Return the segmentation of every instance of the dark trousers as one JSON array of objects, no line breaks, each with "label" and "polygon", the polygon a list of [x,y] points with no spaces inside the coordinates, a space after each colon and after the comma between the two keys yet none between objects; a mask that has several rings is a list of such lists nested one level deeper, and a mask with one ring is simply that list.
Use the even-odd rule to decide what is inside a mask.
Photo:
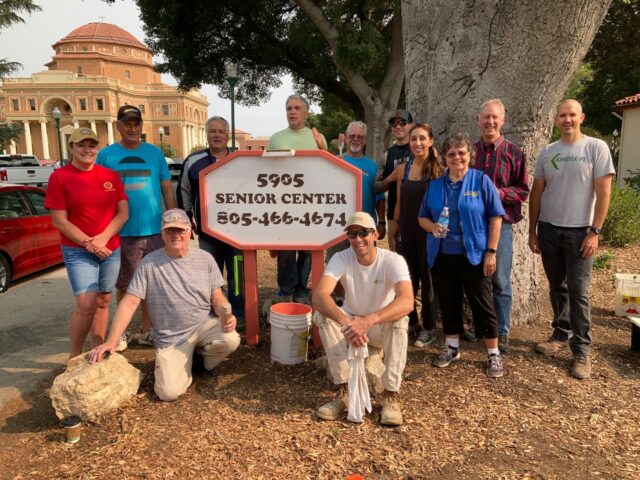
[{"label": "dark trousers", "polygon": [[465,255],[449,255],[440,253],[437,258],[432,271],[435,289],[442,315],[443,330],[445,334],[450,336],[462,334],[464,330],[463,321],[463,294],[466,293],[472,312],[477,338],[493,339],[498,337],[498,322],[493,303],[491,278],[484,275],[482,262],[476,266],[472,266]]},{"label": "dark trousers", "polygon": [[549,282],[551,303],[554,315],[552,325],[553,330],[552,337],[561,341],[569,341],[570,346],[573,353],[583,352],[588,354],[591,341],[590,301],[588,294],[591,276],[593,257],[583,258],[579,250],[588,232],[588,227],[572,228],[558,227],[545,222],[539,222],[538,227],[539,246],[545,272]]},{"label": "dark trousers", "polygon": [[279,251],[277,259],[277,279],[278,287],[284,295],[304,294],[308,292],[307,284],[311,271],[311,253],[308,251],[297,251]]},{"label": "dark trousers", "polygon": [[[226,266],[227,274],[227,281],[228,299],[232,307],[232,313],[237,317],[244,317],[245,298],[241,290],[237,296],[235,293],[234,262],[234,256],[242,253],[240,250],[211,236],[201,233],[198,237],[198,243],[200,248],[210,253],[214,258],[222,275]],[[240,276],[244,273],[240,271]]]},{"label": "dark trousers", "polygon": [[[421,318],[422,328],[426,330],[432,330],[436,328],[437,317],[438,313],[438,303],[434,291],[432,283],[431,272],[428,266],[426,255],[425,240],[423,236],[418,236],[409,238],[403,237],[401,241],[398,245],[398,251],[404,258],[407,263],[410,273],[414,297],[420,288],[422,305],[421,314]],[[415,300],[414,303],[414,309],[409,315],[409,330],[416,329],[419,325]]]}]

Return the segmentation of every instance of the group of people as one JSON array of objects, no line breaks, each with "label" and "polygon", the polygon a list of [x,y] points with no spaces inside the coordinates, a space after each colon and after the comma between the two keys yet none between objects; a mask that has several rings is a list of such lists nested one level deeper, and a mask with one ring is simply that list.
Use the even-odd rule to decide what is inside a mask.
[{"label": "group of people", "polygon": [[[555,120],[562,136],[539,154],[530,196],[526,164],[522,149],[502,136],[506,108],[495,98],[481,105],[478,117],[481,139],[473,145],[465,133],[448,136],[439,155],[430,124],[415,122],[408,110],[395,111],[388,120],[396,143],[389,149],[381,180],[376,182],[376,163],[365,156],[366,124],[355,121],[346,128],[347,162],[362,170],[362,211],[351,214],[346,227],[347,242],[329,252],[326,269],[312,296],[314,323],[318,326],[337,396],[317,410],[318,419],[336,420],[347,410],[348,347],[375,346],[384,349],[382,424],[394,426],[403,422],[398,394],[406,361],[408,336],[417,335],[414,345],[421,348],[434,342],[437,321],[440,316],[446,343],[432,361],[435,367],[446,367],[460,358],[459,336],[463,333],[463,295],[469,299],[476,335],[484,340],[488,352],[487,375],[495,379],[503,375],[502,353],[508,353],[511,303],[512,226],[522,220],[522,204],[530,197],[529,246],[534,253],[541,253],[549,284],[554,314],[552,338],[535,346],[537,352],[550,355],[570,345],[574,356],[571,373],[576,378],[590,377],[590,312],[588,292],[591,265],[608,207],[613,165],[606,143],[581,133],[584,116],[579,102],[567,99],[558,105]],[[222,117],[213,117],[205,123],[209,147],[185,158],[178,188],[177,208],[164,158],[158,148],[140,141],[142,118],[138,108],[126,105],[118,111],[118,129],[123,139],[97,153],[98,138],[89,128],[76,129],[70,139],[72,162],[53,174],[46,203],[63,238],[63,250],[77,306],[71,320],[72,356],[80,354],[87,334],[92,331],[91,363],[116,350],[139,303],[143,305],[143,325],[156,345],[155,391],[161,400],[175,400],[192,383],[191,368],[194,352],[200,355],[208,372],[238,347],[237,320],[242,316],[243,298],[233,287],[232,262],[238,251],[203,232],[200,220],[199,171],[227,155],[228,123]],[[270,149],[327,149],[326,139],[318,132],[305,126],[310,104],[300,95],[291,95],[286,102],[288,128],[271,136]],[[276,301],[308,301],[309,252],[278,251]],[[121,298],[106,341],[109,295],[115,284]],[[230,304],[222,291],[224,267],[227,271]],[[376,242],[388,233],[389,250],[379,248]],[[419,319],[414,298],[420,289],[422,305]],[[195,230],[200,249],[188,246]],[[446,208],[449,224],[438,221]],[[389,192],[385,216],[384,190]]]}]

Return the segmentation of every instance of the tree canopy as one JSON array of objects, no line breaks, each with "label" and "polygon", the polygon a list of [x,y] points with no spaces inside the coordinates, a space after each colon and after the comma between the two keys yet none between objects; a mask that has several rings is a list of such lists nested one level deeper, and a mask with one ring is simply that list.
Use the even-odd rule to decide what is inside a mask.
[{"label": "tree canopy", "polygon": [[[31,0],[0,0],[0,30],[4,29],[16,23],[24,23],[24,19],[22,15],[32,13],[41,9]],[[0,58],[0,79],[6,77],[15,72],[22,67],[20,63],[9,60],[5,58]]]}]

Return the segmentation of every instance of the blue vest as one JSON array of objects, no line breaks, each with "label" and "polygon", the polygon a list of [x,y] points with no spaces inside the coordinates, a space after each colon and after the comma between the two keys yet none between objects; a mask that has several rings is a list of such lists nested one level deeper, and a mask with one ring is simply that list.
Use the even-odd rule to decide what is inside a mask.
[{"label": "blue vest", "polygon": [[[481,171],[474,169],[469,169],[464,178],[458,204],[459,213],[463,234],[463,241],[467,258],[472,265],[478,265],[482,261],[487,246],[488,236],[488,222],[491,217],[505,215],[498,192],[490,179]],[[428,217],[436,223],[446,203],[445,174],[438,179],[431,181],[427,196],[423,201],[423,209],[427,209]],[[439,253],[441,240],[430,233],[427,237],[426,249],[429,267],[432,268]]]}]

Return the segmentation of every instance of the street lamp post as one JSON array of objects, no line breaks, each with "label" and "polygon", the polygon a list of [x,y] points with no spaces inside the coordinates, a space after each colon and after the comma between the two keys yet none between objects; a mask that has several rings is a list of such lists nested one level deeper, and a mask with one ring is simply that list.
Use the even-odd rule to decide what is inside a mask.
[{"label": "street lamp post", "polygon": [[59,159],[61,165],[63,160],[62,149],[62,145],[60,128],[61,112],[57,106],[53,108],[52,113],[55,123],[57,131],[58,144],[59,154]]},{"label": "street lamp post", "polygon": [[231,120],[232,142],[231,151],[236,151],[235,132],[235,112],[234,108],[235,100],[235,87],[238,81],[237,70],[235,65],[231,62],[226,64],[226,68],[227,80],[230,87],[231,113]]},{"label": "street lamp post", "polygon": [[158,131],[160,138],[160,147],[164,154],[163,146],[163,142],[164,130],[161,126],[158,130]]}]

